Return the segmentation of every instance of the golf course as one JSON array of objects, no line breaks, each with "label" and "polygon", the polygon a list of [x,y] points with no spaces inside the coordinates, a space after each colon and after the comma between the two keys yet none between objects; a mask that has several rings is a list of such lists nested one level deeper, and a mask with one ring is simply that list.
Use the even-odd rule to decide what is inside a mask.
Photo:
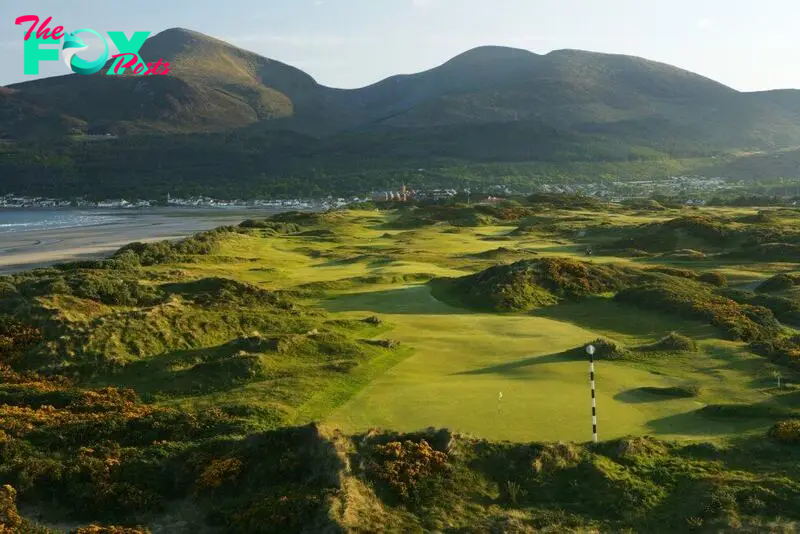
[{"label": "golf course", "polygon": [[[231,276],[274,289],[312,289],[320,295],[306,301],[327,310],[333,318],[354,319],[376,314],[392,329],[385,335],[411,349],[410,354],[324,416],[324,421],[345,431],[356,432],[378,427],[409,431],[430,427],[445,428],[495,440],[579,441],[591,438],[588,360],[564,353],[604,336],[630,346],[645,346],[675,331],[698,340],[697,352],[629,361],[600,363],[598,373],[599,424],[606,439],[632,435],[653,435],[671,438],[710,439],[769,428],[770,421],[708,418],[697,413],[700,408],[716,404],[773,402],[773,366],[749,352],[744,343],[727,340],[712,326],[662,313],[620,305],[606,295],[515,314],[489,314],[456,307],[435,298],[427,281],[433,277],[460,277],[494,262],[480,258],[497,249],[499,237],[504,249],[512,252],[506,262],[545,255],[583,260],[584,245],[545,235],[508,236],[508,227],[486,226],[475,228],[439,225],[404,231],[387,230],[396,215],[371,211],[354,211],[332,217],[331,229],[314,236],[243,236],[222,245],[219,255],[239,262],[189,267],[196,276]],[[584,218],[588,227],[603,224],[607,218],[625,226],[663,220],[661,216],[567,212],[561,215],[568,225],[576,225],[569,219]],[[786,268],[776,264],[757,266],[733,263],[721,267],[744,286]],[[646,388],[666,388],[687,385],[700,391],[693,398],[672,398],[646,392]],[[610,256],[593,256],[592,262],[635,262]],[[309,248],[323,255],[309,261]],[[271,270],[258,270],[262,263]]]},{"label": "golf course", "polygon": [[[800,397],[800,232],[800,211],[792,208],[699,208],[606,204],[590,198],[538,195],[488,204],[364,204],[322,213],[284,213],[198,234],[182,241],[127,245],[107,259],[54,266],[0,278],[1,470],[8,510],[38,511],[25,523],[34,533],[123,517],[154,532],[213,529],[216,524],[241,532],[315,531],[327,527],[366,532],[392,525],[395,531],[457,530],[478,523],[477,530],[523,532],[535,525],[555,531],[590,529],[713,530],[734,524],[790,529],[797,518]],[[588,344],[595,347],[599,443],[592,443]],[[611,513],[581,494],[607,490]],[[681,505],[686,492],[697,498]]]}]

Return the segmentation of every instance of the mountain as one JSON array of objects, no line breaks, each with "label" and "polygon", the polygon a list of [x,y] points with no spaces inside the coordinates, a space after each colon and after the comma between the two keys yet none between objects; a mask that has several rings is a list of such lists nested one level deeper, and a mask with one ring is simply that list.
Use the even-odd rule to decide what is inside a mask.
[{"label": "mountain", "polygon": [[432,122],[440,124],[476,121],[540,120],[562,126],[585,122],[603,122],[651,115],[654,102],[677,103],[690,101],[699,104],[731,94],[732,90],[718,83],[670,66],[631,57],[561,49],[543,56],[522,50],[499,47],[481,47],[460,55],[441,66],[420,74],[391,78],[372,86],[356,91],[360,98],[390,113],[382,120],[391,125],[424,125]]},{"label": "mountain", "polygon": [[[295,68],[248,52],[211,37],[185,29],[170,29],[147,40],[140,51],[140,56],[147,62],[161,59],[170,63],[170,73],[164,76],[105,76],[107,68],[92,76],[67,75],[11,85],[9,99],[17,106],[33,106],[72,118],[86,131],[106,131],[123,134],[147,132],[197,132],[227,130],[256,122],[294,116],[298,113],[297,105],[309,99],[316,100],[320,87],[310,76]],[[13,103],[3,102],[3,110]],[[12,138],[14,132],[5,131]]]},{"label": "mountain", "polygon": [[[327,182],[323,190],[359,190],[395,181],[391,176],[412,177],[418,168],[460,169],[456,174],[466,177],[468,166],[487,164],[540,164],[536,171],[507,167],[501,172],[515,183],[567,176],[580,166],[580,176],[596,176],[627,163],[632,176],[687,168],[674,162],[681,158],[701,158],[745,152],[772,151],[800,145],[800,90],[742,93],[720,83],[673,66],[636,57],[563,49],[542,55],[519,49],[491,46],[472,49],[426,72],[391,77],[364,88],[345,90],[323,86],[301,70],[191,30],[175,28],[149,38],[140,50],[144,61],[169,61],[170,73],[164,76],[67,75],[0,87],[0,138],[12,141],[0,145],[0,193],[142,195],[155,191],[220,192],[242,195],[302,190],[319,192],[319,179]],[[108,138],[81,134],[117,134]],[[103,143],[83,143],[104,138]]]},{"label": "mountain", "polygon": [[[0,117],[12,114],[57,125],[56,130],[78,129],[119,133],[224,131],[248,126],[256,130],[291,130],[314,135],[364,131],[455,126],[474,124],[527,122],[583,133],[651,139],[658,144],[675,139],[692,139],[716,148],[764,148],[800,143],[800,93],[793,91],[741,93],[707,78],[665,64],[629,56],[561,49],[544,55],[517,49],[489,46],[468,51],[427,72],[393,77],[361,89],[343,90],[322,86],[305,72],[194,31],[178,28],[164,31],[148,39],[140,52],[145,61],[167,60],[172,68],[168,76],[89,76],[69,75],[12,85],[0,102]],[[11,138],[30,134],[15,121],[4,121],[2,133]]]}]

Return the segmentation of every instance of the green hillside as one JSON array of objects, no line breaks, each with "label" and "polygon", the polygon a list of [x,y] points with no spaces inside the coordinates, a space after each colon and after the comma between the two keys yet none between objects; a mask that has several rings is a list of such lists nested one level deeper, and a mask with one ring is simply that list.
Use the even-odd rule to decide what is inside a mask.
[{"label": "green hillside", "polygon": [[763,180],[797,175],[791,149],[800,145],[800,94],[796,90],[741,93],[709,79],[671,66],[635,57],[563,49],[543,55],[506,47],[483,47],[468,51],[437,67],[421,73],[392,77],[361,89],[341,90],[322,86],[300,70],[190,30],[172,28],[150,38],[140,51],[146,60],[162,59],[171,63],[169,76],[63,76],[16,84],[0,91],[1,193],[65,197],[78,196],[160,198],[167,193],[232,197],[355,194],[396,186],[401,181],[425,187],[455,187],[486,179],[527,191],[533,184],[569,180],[596,181],[598,177],[647,178],[692,174]]}]

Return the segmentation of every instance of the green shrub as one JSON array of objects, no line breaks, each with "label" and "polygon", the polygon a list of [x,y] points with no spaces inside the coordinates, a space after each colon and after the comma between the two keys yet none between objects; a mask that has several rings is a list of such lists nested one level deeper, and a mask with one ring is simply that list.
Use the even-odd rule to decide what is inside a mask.
[{"label": "green shrub", "polygon": [[561,442],[553,444],[544,444],[538,451],[531,464],[534,473],[541,476],[545,476],[564,469],[575,467],[583,459],[583,450],[574,444]]},{"label": "green shrub", "polygon": [[755,290],[756,292],[765,293],[786,291],[800,284],[800,273],[783,273],[774,276],[771,278],[761,283]]},{"label": "green shrub", "polygon": [[633,231],[633,235],[616,241],[607,246],[611,249],[637,249],[649,252],[669,252],[675,250],[680,244],[681,239],[686,236],[703,241],[712,247],[719,248],[724,246],[730,241],[731,233],[723,224],[708,217],[702,216],[688,216],[674,219],[665,222],[653,223],[639,227]]},{"label": "green shrub", "polygon": [[396,496],[406,503],[421,504],[430,496],[430,479],[434,479],[440,476],[448,470],[447,455],[434,449],[424,439],[419,442],[408,440],[402,442],[394,441],[381,445],[376,445],[368,471],[371,475],[388,486]]},{"label": "green shrub", "polygon": [[800,301],[793,299],[762,293],[757,294],[749,292],[731,289],[720,290],[719,294],[731,299],[741,304],[760,307],[771,310],[776,317],[781,321],[787,324],[796,325],[800,325]]},{"label": "green shrub", "polygon": [[285,235],[297,233],[301,231],[300,225],[293,223],[276,221],[267,219],[261,219],[257,220],[253,219],[247,219],[239,225],[241,228],[254,229],[260,229],[269,230],[272,235]]},{"label": "green shrub", "polygon": [[654,211],[666,211],[668,208],[656,200],[652,199],[631,199],[622,202],[627,206],[633,209],[639,210]]},{"label": "green shrub", "polygon": [[[595,349],[594,359],[601,360],[619,360],[627,357],[631,354],[627,349],[620,344],[612,340],[602,338],[598,338],[586,345],[592,345]],[[581,347],[580,351],[584,354],[586,354],[586,349]]]},{"label": "green shrub", "polygon": [[[156,287],[142,284],[134,280],[127,280],[113,276],[109,273],[101,272],[97,274],[90,272],[80,272],[68,276],[64,281],[69,287],[69,294],[111,305],[136,306],[149,306],[163,302],[165,297],[162,291]],[[53,293],[59,293],[56,289]]]},{"label": "green shrub", "polygon": [[782,421],[776,424],[770,429],[768,434],[770,438],[781,443],[793,445],[800,445],[800,419],[794,419],[790,420]]},{"label": "green shrub", "polygon": [[751,343],[750,347],[753,352],[769,358],[777,363],[789,366],[796,369],[800,369],[800,347],[796,339],[791,339],[781,338],[783,339],[762,340]]},{"label": "green shrub", "polygon": [[243,355],[236,355],[231,357],[197,364],[192,368],[192,372],[212,378],[214,382],[225,384],[256,380],[262,378],[266,375],[266,370],[264,365],[259,356],[245,354]]},{"label": "green shrub", "polygon": [[0,279],[0,299],[11,298],[17,296],[18,292],[16,286],[11,282],[6,280]]},{"label": "green shrub", "polygon": [[638,437],[621,439],[617,442],[616,455],[620,458],[627,459],[639,457],[663,457],[669,454],[669,448],[663,443],[650,437]]},{"label": "green shrub", "polygon": [[692,339],[676,332],[672,332],[653,344],[642,347],[642,350],[670,352],[693,352],[697,350],[697,343]]},{"label": "green shrub", "polygon": [[499,204],[489,205],[478,205],[474,207],[475,211],[494,218],[502,222],[509,222],[516,221],[534,214],[536,211],[515,201],[505,201]]},{"label": "green shrub", "polygon": [[177,294],[201,306],[218,306],[254,307],[258,308],[273,307],[289,310],[294,309],[295,305],[284,297],[275,292],[263,289],[254,285],[226,278],[212,277],[185,283],[171,284],[166,284],[161,287],[169,293]]},{"label": "green shrub", "polygon": [[309,212],[289,211],[272,215],[269,220],[276,222],[291,223],[303,226],[306,226],[318,224],[323,221],[323,214],[315,212]]},{"label": "green shrub", "polygon": [[132,266],[136,264],[146,266],[156,265],[173,262],[179,259],[175,248],[173,244],[167,241],[150,243],[131,243],[123,247],[112,256],[112,260],[118,260],[126,265]]},{"label": "green shrub", "polygon": [[294,488],[288,487],[282,491],[278,488],[275,493],[257,498],[232,516],[230,522],[234,532],[244,532],[256,534],[282,534],[288,532],[302,532],[305,526],[313,523],[324,503],[320,495],[310,494]]},{"label": "green shrub", "polygon": [[731,338],[750,342],[773,339],[780,333],[782,327],[770,310],[762,307],[739,304],[735,301],[715,294],[707,288],[687,282],[681,284],[655,283],[623,289],[615,297],[615,301],[641,307],[647,309],[676,314],[685,318],[701,320],[718,327]]},{"label": "green shrub", "polygon": [[511,249],[504,247],[499,247],[499,248],[474,254],[472,256],[479,259],[492,260],[500,260],[512,258],[516,258],[527,255],[536,255],[536,252],[529,252]]},{"label": "green shrub", "polygon": [[705,283],[715,286],[720,287],[724,287],[728,285],[728,280],[726,276],[722,273],[710,271],[709,272],[701,273],[699,276],[698,280]]},{"label": "green shrub", "polygon": [[684,278],[692,280],[696,280],[699,278],[699,274],[692,270],[687,269],[683,269],[671,267],[658,266],[656,267],[652,267],[647,271],[657,272],[671,276],[675,277]]},{"label": "green shrub", "polygon": [[800,245],[788,243],[760,243],[729,253],[729,256],[735,258],[744,258],[759,261],[796,262],[800,259]]},{"label": "green shrub", "polygon": [[139,265],[149,266],[180,261],[184,255],[208,255],[218,252],[222,238],[237,230],[233,227],[222,227],[200,233],[177,242],[164,241],[149,243],[132,243],[121,248],[112,256],[112,260],[119,261],[128,266],[133,266],[137,261]]},{"label": "green shrub", "polygon": [[17,320],[9,316],[4,315],[0,315],[0,363],[8,363],[13,362],[21,357],[26,351],[42,341],[43,337],[40,329],[32,325]]},{"label": "green shrub", "polygon": [[562,258],[544,258],[532,260],[525,260],[508,265],[495,266],[476,274],[452,280],[445,284],[447,292],[454,298],[474,307],[499,311],[524,311],[540,306],[552,305],[562,299],[578,299],[591,295],[618,290],[639,277],[640,273],[632,269],[611,265],[588,263]]}]

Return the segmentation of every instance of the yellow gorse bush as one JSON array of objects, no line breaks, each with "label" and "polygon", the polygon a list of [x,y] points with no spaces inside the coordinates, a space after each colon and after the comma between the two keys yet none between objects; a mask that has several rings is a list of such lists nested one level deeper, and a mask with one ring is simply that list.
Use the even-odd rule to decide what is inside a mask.
[{"label": "yellow gorse bush", "polygon": [[372,465],[372,470],[378,477],[389,485],[403,500],[408,500],[416,486],[425,478],[443,470],[447,465],[447,454],[433,449],[424,439],[418,443],[409,440],[402,442],[390,442],[384,445],[375,446],[378,458]]},{"label": "yellow gorse bush", "polygon": [[0,533],[5,534],[16,534],[22,525],[23,521],[17,511],[16,500],[16,491],[11,485],[5,485],[0,487]]},{"label": "yellow gorse bush", "polygon": [[213,460],[205,469],[202,474],[198,477],[197,484],[198,489],[211,490],[218,488],[227,481],[232,481],[236,479],[240,472],[243,465],[241,461],[235,458],[228,458],[230,459]]},{"label": "yellow gorse bush", "polygon": [[771,428],[769,435],[771,438],[782,443],[789,444],[800,444],[800,420],[787,420],[778,423]]},{"label": "yellow gorse bush", "polygon": [[151,530],[141,527],[132,528],[117,526],[102,526],[94,524],[87,527],[83,527],[73,531],[73,534],[150,534]]}]

